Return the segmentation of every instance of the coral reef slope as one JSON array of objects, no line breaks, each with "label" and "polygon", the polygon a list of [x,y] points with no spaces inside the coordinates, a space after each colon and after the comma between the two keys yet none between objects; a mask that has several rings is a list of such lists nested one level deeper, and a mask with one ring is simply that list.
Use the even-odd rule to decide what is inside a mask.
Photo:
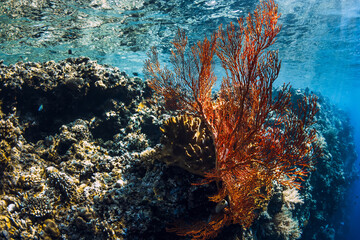
[{"label": "coral reef slope", "polygon": [[[170,134],[180,135],[169,125],[176,113],[164,112],[146,82],[138,78],[131,78],[116,68],[98,64],[87,57],[40,63],[22,62],[7,66],[0,62],[0,239],[181,239],[176,235],[166,232],[166,228],[176,219],[192,220],[201,218],[208,219],[217,207],[208,202],[208,197],[216,192],[215,184],[197,186],[191,184],[201,181],[202,177],[188,172],[179,167],[166,164],[172,159],[212,155],[211,151],[189,150],[205,147],[192,139],[170,138]],[[345,114],[329,104],[327,100],[320,96],[318,104],[320,109],[316,124],[325,153],[316,165],[316,169],[300,192],[276,186],[268,207],[258,214],[255,222],[247,233],[238,225],[228,226],[217,239],[285,239],[321,239],[338,231],[342,218],[331,222],[335,210],[341,208],[346,188],[356,175],[354,165],[355,155],[351,127]],[[184,141],[171,151],[164,146],[170,146],[177,139]],[[293,93],[294,99],[305,92],[300,90]],[[199,136],[190,126],[189,136]],[[166,130],[169,135],[161,137],[161,129]],[[207,144],[206,136],[201,136],[201,143]],[[180,148],[184,146],[184,152],[179,155]]]}]

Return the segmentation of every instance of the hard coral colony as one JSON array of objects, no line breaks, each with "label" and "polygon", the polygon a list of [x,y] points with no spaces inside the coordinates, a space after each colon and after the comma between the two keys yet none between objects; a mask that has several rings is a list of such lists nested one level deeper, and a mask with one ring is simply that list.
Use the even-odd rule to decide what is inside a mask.
[{"label": "hard coral colony", "polygon": [[[266,51],[267,48],[274,44],[281,27],[277,23],[280,14],[273,0],[261,2],[252,14],[238,20],[238,27],[232,23],[224,29],[220,27],[211,37],[203,40],[188,48],[188,40],[183,30],[179,30],[172,43],[174,48],[171,57],[173,71],[161,67],[158,60],[158,54],[155,48],[149,53],[149,58],[145,63],[145,72],[150,79],[150,86],[164,99],[166,108],[200,118],[207,126],[215,147],[215,163],[213,169],[201,174],[205,177],[200,184],[216,182],[218,193],[208,198],[219,205],[226,200],[227,204],[206,222],[200,222],[190,225],[185,224],[169,229],[183,236],[190,236],[194,239],[207,239],[216,236],[224,226],[232,224],[241,224],[245,229],[250,227],[257,215],[257,211],[267,205],[275,181],[287,186],[300,188],[301,183],[311,170],[315,159],[321,151],[316,143],[316,132],[312,127],[317,109],[317,98],[313,96],[305,96],[294,106],[290,100],[290,85],[284,85],[277,95],[273,97],[273,84],[279,73],[280,63],[277,51]],[[216,79],[213,70],[214,55],[219,58],[227,76],[222,80],[220,90],[216,96],[211,96]]]}]

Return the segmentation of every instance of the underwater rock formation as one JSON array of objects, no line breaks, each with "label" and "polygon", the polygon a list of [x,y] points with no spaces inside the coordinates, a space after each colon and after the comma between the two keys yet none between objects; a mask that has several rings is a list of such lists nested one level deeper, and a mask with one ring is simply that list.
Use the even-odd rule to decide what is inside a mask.
[{"label": "underwater rock formation", "polygon": [[[7,66],[0,63],[0,239],[182,239],[164,229],[177,219],[188,221],[201,218],[206,219],[218,208],[207,201],[207,197],[217,192],[214,184],[198,186],[191,184],[201,181],[201,177],[176,166],[166,165],[173,155],[184,161],[188,155],[199,157],[212,155],[211,150],[202,155],[196,151],[186,154],[186,149],[195,139],[208,144],[207,133],[199,130],[201,124],[196,120],[188,120],[173,113],[165,113],[158,105],[147,83],[138,78],[130,78],[118,69],[101,65],[87,58],[75,58],[58,62],[32,63],[19,63]],[[355,154],[351,127],[345,113],[338,110],[321,96],[318,103],[320,109],[316,124],[324,150],[324,156],[317,161],[316,169],[300,191],[275,186],[268,207],[261,212],[249,230],[244,232],[240,226],[228,226],[216,239],[295,239],[301,235],[303,239],[321,239],[325,231],[339,230],[341,217],[335,222],[330,222],[335,210],[341,207],[346,187],[357,176],[354,167]],[[185,126],[191,122],[188,134],[199,138],[183,140],[183,152],[177,153],[169,136],[180,134],[177,124]],[[304,91],[293,92],[294,98],[299,97]]]}]

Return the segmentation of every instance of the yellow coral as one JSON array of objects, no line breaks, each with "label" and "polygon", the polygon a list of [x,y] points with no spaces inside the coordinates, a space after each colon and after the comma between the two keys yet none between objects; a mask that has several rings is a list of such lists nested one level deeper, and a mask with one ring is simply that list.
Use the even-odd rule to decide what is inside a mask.
[{"label": "yellow coral", "polygon": [[159,129],[163,132],[161,142],[164,146],[163,150],[167,153],[168,157],[161,158],[168,164],[178,166],[194,174],[203,175],[208,171],[215,167],[215,158],[214,147],[211,135],[204,122],[200,118],[185,114],[170,118],[164,122],[163,127]]},{"label": "yellow coral", "polygon": [[60,236],[60,231],[57,225],[54,221],[55,220],[50,219],[46,219],[44,222],[43,227],[44,231],[48,233],[51,236],[55,238],[61,237]]}]

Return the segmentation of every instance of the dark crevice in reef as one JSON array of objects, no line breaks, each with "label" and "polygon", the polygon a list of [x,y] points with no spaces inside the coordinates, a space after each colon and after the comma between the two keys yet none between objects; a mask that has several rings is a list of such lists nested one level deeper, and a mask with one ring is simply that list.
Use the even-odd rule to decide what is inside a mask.
[{"label": "dark crevice in reef", "polygon": [[[72,94],[68,93],[66,88],[60,89],[53,93],[48,93],[44,94],[36,92],[28,91],[24,88],[24,96],[18,98],[18,103],[21,122],[30,122],[31,123],[26,130],[24,135],[27,140],[32,142],[36,142],[46,136],[51,135],[58,131],[59,127],[65,123],[74,121],[79,118],[90,120],[91,117],[102,118],[102,113],[108,99],[112,97],[111,95],[106,92],[101,93],[89,91],[86,95],[79,99],[74,98]],[[113,133],[117,131],[121,127],[125,127],[127,123],[124,121],[117,127],[115,120],[108,120],[106,121],[102,121],[97,127],[93,129],[94,133],[94,137],[107,139],[111,139]],[[37,104],[32,104],[37,102]]]},{"label": "dark crevice in reef", "polygon": [[[132,94],[138,95],[138,98],[149,89],[140,90],[135,88],[130,90],[130,95],[127,86],[127,79],[126,74],[119,71],[106,71],[106,68],[99,70],[95,66],[87,65],[89,61],[88,57],[78,59],[68,59],[57,64],[53,62],[48,62],[41,66],[35,63],[23,63],[7,67],[3,66],[4,86],[1,92],[1,99],[3,103],[3,112],[7,114],[11,112],[16,108],[20,122],[27,123],[24,135],[27,140],[34,143],[48,135],[54,134],[64,123],[70,122],[79,118],[90,120],[95,117],[97,121],[97,125],[92,128],[95,138],[99,138],[110,140],[119,129],[127,126],[128,120],[126,116],[127,112],[124,108],[132,108],[137,107],[134,101]],[[123,116],[120,120],[108,116],[104,116],[104,109],[110,111],[120,111]],[[143,85],[142,80],[137,79],[138,84]]]}]

